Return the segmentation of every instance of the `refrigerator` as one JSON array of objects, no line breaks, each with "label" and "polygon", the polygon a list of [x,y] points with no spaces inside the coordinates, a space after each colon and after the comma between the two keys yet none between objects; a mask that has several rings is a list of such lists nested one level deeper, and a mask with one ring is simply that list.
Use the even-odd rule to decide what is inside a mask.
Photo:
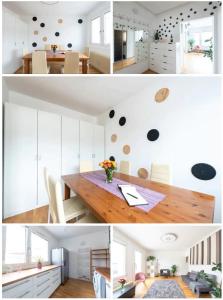
[{"label": "refrigerator", "polygon": [[68,278],[69,276],[69,253],[67,249],[63,248],[54,248],[56,249],[52,249],[52,256],[51,254],[52,260],[51,258],[52,264],[56,265],[61,266],[61,283],[64,284]]}]

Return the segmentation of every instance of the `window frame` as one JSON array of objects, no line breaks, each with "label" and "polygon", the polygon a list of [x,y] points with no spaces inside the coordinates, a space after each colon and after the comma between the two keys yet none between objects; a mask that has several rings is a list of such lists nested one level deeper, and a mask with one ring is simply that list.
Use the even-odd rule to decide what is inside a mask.
[{"label": "window frame", "polygon": [[32,234],[34,234],[38,236],[40,238],[46,241],[48,245],[47,248],[48,248],[47,251],[47,256],[48,260],[46,261],[42,261],[43,265],[45,263],[49,263],[49,241],[45,238],[43,237],[39,234],[34,231],[30,230],[30,254],[29,252],[30,259],[30,263],[32,264],[37,262],[33,261],[32,260],[32,245],[31,238]]},{"label": "window frame", "polygon": [[[125,272],[123,273],[126,273],[121,275],[115,276],[113,274],[113,278],[117,280],[118,279],[122,277],[126,277],[127,275],[127,244],[122,241],[118,240],[113,240],[113,242],[117,243],[125,247],[125,263],[124,261],[125,267]],[[112,247],[114,247],[113,245]],[[112,267],[113,269],[113,266]]]}]

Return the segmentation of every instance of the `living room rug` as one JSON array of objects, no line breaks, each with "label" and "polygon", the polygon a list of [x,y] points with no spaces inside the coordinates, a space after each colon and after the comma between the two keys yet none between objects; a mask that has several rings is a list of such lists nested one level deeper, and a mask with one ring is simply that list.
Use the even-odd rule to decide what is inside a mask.
[{"label": "living room rug", "polygon": [[178,284],[175,280],[156,280],[151,286],[144,297],[145,298],[186,298],[182,290]]}]

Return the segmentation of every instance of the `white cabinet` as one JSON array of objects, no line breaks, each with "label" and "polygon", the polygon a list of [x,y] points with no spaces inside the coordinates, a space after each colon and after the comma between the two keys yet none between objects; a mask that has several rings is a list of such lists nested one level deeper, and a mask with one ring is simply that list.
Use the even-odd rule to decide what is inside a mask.
[{"label": "white cabinet", "polygon": [[60,179],[61,175],[61,116],[54,114],[42,111],[38,111],[38,206],[42,206],[48,204],[48,197],[46,191],[44,180],[44,169],[46,166],[48,173],[52,175],[55,180]]},{"label": "white cabinet", "polygon": [[4,287],[3,286],[2,293],[3,298],[31,298],[34,296],[33,283],[33,277],[30,277],[16,282],[16,283],[11,284]]},{"label": "white cabinet", "polygon": [[4,187],[4,216],[5,218],[19,213],[33,209],[37,203],[37,111],[33,109],[28,108],[8,103],[6,103],[4,107]]},{"label": "white cabinet", "polygon": [[94,166],[94,170],[102,169],[99,166],[99,162],[103,161],[105,157],[105,153],[104,134],[104,127],[99,125],[94,125],[93,135],[93,152]]}]

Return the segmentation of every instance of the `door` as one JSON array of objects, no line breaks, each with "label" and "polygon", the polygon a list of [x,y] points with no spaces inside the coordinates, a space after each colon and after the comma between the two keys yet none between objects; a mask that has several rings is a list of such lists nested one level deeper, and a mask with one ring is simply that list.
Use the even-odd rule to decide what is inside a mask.
[{"label": "door", "polygon": [[4,119],[4,205],[4,218],[18,214],[35,208],[37,203],[37,112],[36,110],[8,103],[5,104]]},{"label": "door", "polygon": [[62,116],[62,175],[74,174],[79,172],[79,121],[71,118]]},{"label": "door", "polygon": [[94,160],[94,170],[98,170],[102,168],[99,167],[99,163],[103,161],[105,158],[105,152],[104,135],[104,127],[99,125],[94,125],[94,135],[93,137],[94,149],[93,153],[94,152],[93,156]]},{"label": "door", "polygon": [[44,178],[44,167],[48,168],[48,173],[56,180],[61,180],[61,116],[54,114],[42,111],[38,111],[38,206],[47,205],[49,201],[45,187]]},{"label": "door", "polygon": [[123,59],[123,55],[122,50],[123,52],[122,46],[123,48],[123,42],[122,37],[123,35],[121,30],[114,30],[114,61],[118,61]]},{"label": "door", "polygon": [[82,121],[80,121],[80,160],[92,160],[93,158],[93,135],[94,125],[90,123]]}]

